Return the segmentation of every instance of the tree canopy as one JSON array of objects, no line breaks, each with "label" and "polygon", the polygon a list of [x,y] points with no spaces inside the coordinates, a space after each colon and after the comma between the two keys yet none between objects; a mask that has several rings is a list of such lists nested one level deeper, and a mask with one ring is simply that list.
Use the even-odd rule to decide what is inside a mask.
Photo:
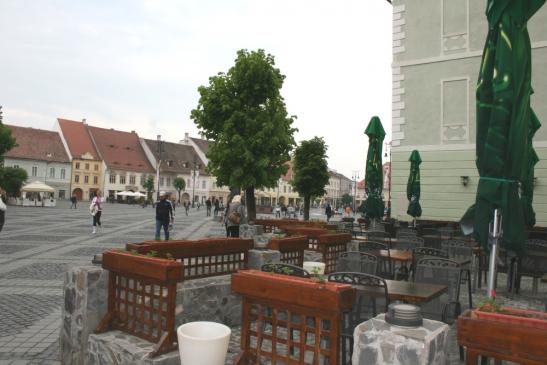
[{"label": "tree canopy", "polygon": [[347,193],[346,193],[342,195],[341,200],[342,204],[347,205],[347,204],[351,204],[353,201],[353,196]]},{"label": "tree canopy", "polygon": [[321,196],[325,194],[325,186],[328,184],[329,178],[327,156],[327,146],[323,138],[315,137],[307,141],[302,141],[295,151],[293,164],[294,174],[292,184],[295,190],[304,197],[304,219],[308,221],[309,217],[310,200],[312,196]]},{"label": "tree canopy", "polygon": [[207,138],[214,141],[207,153],[209,161],[207,168],[216,178],[218,186],[243,187],[246,191],[249,217],[254,219],[254,188],[275,187],[279,178],[287,171],[286,162],[290,160],[290,154],[295,144],[293,135],[296,130],[292,125],[296,117],[288,115],[283,97],[280,92],[285,77],[275,65],[274,57],[263,50],[253,51],[239,50],[234,65],[225,73],[220,73],[209,78],[209,84],[198,88],[200,97],[197,108],[191,111],[191,117]]},{"label": "tree canopy", "polygon": [[17,195],[21,188],[23,184],[28,178],[27,173],[24,169],[20,168],[8,167],[2,167],[0,170],[0,187],[4,189],[9,195]]},{"label": "tree canopy", "polygon": [[[3,155],[14,147],[16,146],[16,141],[14,137],[12,135],[11,130],[2,123],[1,118],[0,120],[0,167],[3,166]],[[0,108],[0,114],[1,112],[1,106]]]},{"label": "tree canopy", "polygon": [[184,191],[186,187],[186,183],[184,179],[180,177],[178,177],[173,180],[173,185],[177,191],[178,193],[178,201],[180,204],[180,194],[183,189]]}]

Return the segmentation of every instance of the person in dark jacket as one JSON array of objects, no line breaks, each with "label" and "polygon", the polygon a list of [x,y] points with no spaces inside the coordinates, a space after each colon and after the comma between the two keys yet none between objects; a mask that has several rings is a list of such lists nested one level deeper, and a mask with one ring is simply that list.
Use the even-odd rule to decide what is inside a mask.
[{"label": "person in dark jacket", "polygon": [[325,210],[325,213],[327,217],[327,222],[329,222],[333,212],[332,213],[332,208],[330,204],[331,203],[327,203]]},{"label": "person in dark jacket", "polygon": [[246,217],[245,213],[245,209],[241,202],[241,195],[235,195],[230,202],[227,207],[225,217],[225,223],[228,237],[239,237],[239,228],[240,224],[244,223]]},{"label": "person in dark jacket", "polygon": [[173,222],[174,218],[173,213],[173,208],[171,203],[167,199],[167,194],[163,191],[160,195],[160,200],[156,204],[156,224],[155,239],[160,241],[160,232],[162,227],[163,227],[165,238],[165,240],[169,240],[169,224]]}]

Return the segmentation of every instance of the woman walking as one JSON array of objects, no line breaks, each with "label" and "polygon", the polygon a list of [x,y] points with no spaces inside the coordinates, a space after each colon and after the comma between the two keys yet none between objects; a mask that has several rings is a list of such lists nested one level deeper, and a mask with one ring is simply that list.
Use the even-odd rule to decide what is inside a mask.
[{"label": "woman walking", "polygon": [[93,199],[92,200],[90,207],[90,211],[92,216],[93,216],[93,227],[92,234],[96,234],[97,232],[97,226],[101,229],[102,229],[101,224],[102,206],[104,201],[102,197],[101,198],[101,194],[100,190],[97,190]]},{"label": "woman walking", "polygon": [[227,237],[239,237],[239,227],[245,218],[245,211],[243,206],[241,203],[241,195],[235,195],[232,199],[227,208],[227,212],[225,216],[225,220],[227,232]]}]

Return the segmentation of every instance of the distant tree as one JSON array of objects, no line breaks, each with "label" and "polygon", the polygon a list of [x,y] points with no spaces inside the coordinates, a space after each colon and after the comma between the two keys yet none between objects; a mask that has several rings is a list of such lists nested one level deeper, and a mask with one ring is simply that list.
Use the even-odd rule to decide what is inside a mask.
[{"label": "distant tree", "polygon": [[186,186],[186,183],[184,179],[180,177],[178,177],[173,180],[173,185],[177,191],[178,193],[178,203],[180,203],[180,199],[181,191],[185,190]]},{"label": "distant tree", "polygon": [[147,200],[150,201],[152,200],[152,193],[154,190],[154,179],[152,176],[148,176],[143,185],[147,192]]},{"label": "distant tree", "polygon": [[307,141],[302,141],[300,145],[295,149],[293,166],[294,174],[292,185],[297,192],[304,197],[304,219],[309,220],[310,201],[312,196],[323,196],[325,193],[325,186],[328,184],[329,178],[327,158],[327,146],[322,138],[316,137]]},{"label": "distant tree", "polygon": [[209,78],[209,85],[199,87],[200,98],[197,108],[191,111],[191,117],[207,138],[214,141],[207,154],[209,161],[207,169],[216,177],[218,186],[242,187],[245,191],[248,217],[253,220],[256,216],[254,192],[255,188],[275,187],[280,176],[287,171],[286,162],[290,160],[290,153],[295,144],[293,135],[296,130],[292,125],[295,117],[288,115],[284,101],[280,93],[285,76],[275,66],[274,57],[261,50],[255,51],[239,50],[234,65],[227,73],[220,73]]},{"label": "distant tree", "polygon": [[350,194],[346,193],[342,195],[341,200],[342,204],[345,205],[351,204],[353,202],[353,198]]},{"label": "distant tree", "polygon": [[0,107],[0,169],[3,165],[3,157],[5,153],[11,149],[16,146],[16,140],[12,135],[11,130],[2,123],[1,114],[2,116],[1,105]]},{"label": "distant tree", "polygon": [[13,196],[17,195],[21,188],[24,183],[28,178],[27,173],[24,169],[20,168],[6,167],[2,167],[0,170],[0,187],[4,189],[8,194]]}]

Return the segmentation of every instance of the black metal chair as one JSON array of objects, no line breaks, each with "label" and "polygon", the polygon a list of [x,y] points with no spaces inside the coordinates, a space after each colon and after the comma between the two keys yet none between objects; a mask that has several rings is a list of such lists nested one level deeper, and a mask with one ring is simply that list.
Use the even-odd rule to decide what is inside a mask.
[{"label": "black metal chair", "polygon": [[435,257],[448,259],[448,254],[446,251],[428,247],[417,247],[412,249],[413,253],[413,257],[410,269],[410,275],[412,276],[414,275],[416,266],[419,260],[423,258],[435,258]]},{"label": "black metal chair", "polygon": [[532,294],[537,294],[539,281],[547,272],[547,241],[539,239],[528,239],[526,242],[526,252],[522,257],[518,259],[516,279],[516,291],[520,291],[520,283],[523,276],[531,277],[533,279]]},{"label": "black metal chair", "polygon": [[[382,313],[387,312],[389,301],[387,286],[385,280],[380,277],[363,273],[343,272],[338,272],[328,275],[328,281],[349,284],[357,288],[355,302],[352,311],[344,313],[342,317],[341,334],[341,352],[342,364],[346,365],[350,365],[353,351],[353,334],[355,327],[361,323],[374,317],[378,314],[378,310],[381,309]],[[379,288],[380,295],[369,295],[359,288],[366,287],[374,287]]]},{"label": "black metal chair", "polygon": [[337,262],[336,271],[339,272],[351,272],[364,273],[369,274],[376,275],[378,267],[378,262],[379,260],[377,256],[367,253],[355,251],[342,252],[344,253],[339,254]]},{"label": "black metal chair", "polygon": [[424,247],[424,239],[420,237],[412,236],[406,236],[402,235],[397,237],[397,241],[396,242],[392,242],[392,249],[407,250],[411,250],[418,247]]},{"label": "black metal chair", "polygon": [[[370,253],[378,257],[377,275],[385,279],[394,279],[394,274],[393,263],[391,260],[390,249],[388,245],[383,243],[372,241],[367,241],[365,242],[359,242],[359,252]],[[379,250],[383,250],[387,251],[387,257],[379,256],[378,253]]]},{"label": "black metal chair", "polygon": [[261,271],[265,272],[269,272],[291,276],[302,277],[307,278],[311,277],[310,273],[301,267],[289,264],[283,263],[272,263],[268,264],[265,264],[261,267]]},{"label": "black metal chair", "polygon": [[402,236],[407,236],[416,237],[417,235],[417,231],[413,229],[409,228],[398,228],[396,232],[396,238],[398,238]]}]

